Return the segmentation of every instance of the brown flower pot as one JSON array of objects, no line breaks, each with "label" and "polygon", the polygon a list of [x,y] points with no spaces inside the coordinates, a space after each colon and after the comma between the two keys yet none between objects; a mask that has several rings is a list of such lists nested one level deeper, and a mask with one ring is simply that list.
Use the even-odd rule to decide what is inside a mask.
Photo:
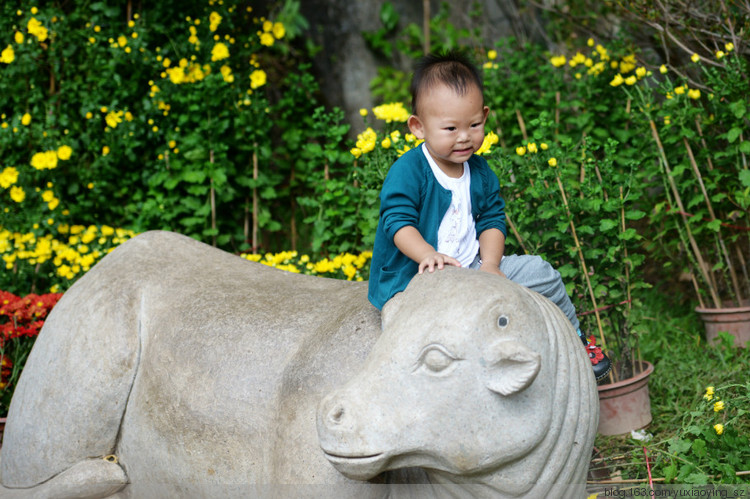
[{"label": "brown flower pot", "polygon": [[723,308],[704,308],[698,307],[694,310],[699,314],[705,325],[707,341],[712,342],[716,340],[719,332],[727,332],[733,336],[735,346],[741,347],[745,347],[747,342],[750,341],[750,306],[743,307]]},{"label": "brown flower pot", "polygon": [[603,435],[616,435],[628,433],[633,430],[639,429],[651,422],[650,400],[648,388],[648,378],[654,369],[651,363],[643,361],[641,365],[643,371],[630,378],[612,384],[598,385],[598,389],[600,405],[600,416],[597,432]]}]

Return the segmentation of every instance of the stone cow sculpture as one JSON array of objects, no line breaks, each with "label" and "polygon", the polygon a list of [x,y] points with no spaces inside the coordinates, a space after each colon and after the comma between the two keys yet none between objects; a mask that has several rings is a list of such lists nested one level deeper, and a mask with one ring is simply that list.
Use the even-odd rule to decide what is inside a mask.
[{"label": "stone cow sculpture", "polygon": [[[377,484],[414,482],[461,486],[458,496],[543,496],[553,484],[574,484],[569,494],[581,494],[598,420],[598,403],[590,365],[569,322],[551,302],[505,279],[456,267],[418,277],[384,308],[382,317],[366,300],[366,284],[292,274],[250,262],[173,233],[149,232],[130,240],[111,253],[68,290],[48,318],[28,360],[11,404],[0,460],[0,497],[202,497],[206,496],[331,497],[331,490],[342,496],[375,497],[398,493],[400,485]],[[440,496],[440,489],[430,486],[430,494]]]}]

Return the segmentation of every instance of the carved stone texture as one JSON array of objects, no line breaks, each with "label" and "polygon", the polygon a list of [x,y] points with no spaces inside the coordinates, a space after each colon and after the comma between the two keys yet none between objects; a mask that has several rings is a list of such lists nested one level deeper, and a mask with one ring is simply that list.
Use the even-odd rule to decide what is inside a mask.
[{"label": "carved stone texture", "polygon": [[[457,268],[419,277],[384,310],[385,330],[381,335],[380,314],[366,300],[366,284],[291,274],[247,261],[177,234],[150,231],[131,240],[106,257],[67,292],[48,318],[25,367],[10,407],[0,462],[1,497],[237,497],[241,495],[257,497],[377,497],[412,493],[411,485],[386,485],[386,480],[402,483],[436,481],[449,483],[430,487],[429,495],[441,495],[439,487],[455,487],[474,496],[491,486],[499,491],[536,493],[551,483],[583,484],[597,420],[593,378],[567,321],[549,302],[500,278]],[[427,467],[382,473],[401,466]],[[523,326],[524,319],[542,321]]]}]

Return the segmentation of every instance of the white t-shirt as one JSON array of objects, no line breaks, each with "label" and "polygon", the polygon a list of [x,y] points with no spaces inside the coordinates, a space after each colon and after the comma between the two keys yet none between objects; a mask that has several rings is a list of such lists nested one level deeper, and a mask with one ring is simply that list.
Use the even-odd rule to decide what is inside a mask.
[{"label": "white t-shirt", "polygon": [[455,258],[460,262],[462,266],[467,267],[474,261],[479,249],[479,243],[476,236],[476,229],[472,214],[470,191],[471,174],[468,162],[464,162],[464,168],[463,175],[458,178],[449,177],[440,169],[423,144],[422,149],[439,184],[452,193],[452,201],[439,226],[437,251]]}]

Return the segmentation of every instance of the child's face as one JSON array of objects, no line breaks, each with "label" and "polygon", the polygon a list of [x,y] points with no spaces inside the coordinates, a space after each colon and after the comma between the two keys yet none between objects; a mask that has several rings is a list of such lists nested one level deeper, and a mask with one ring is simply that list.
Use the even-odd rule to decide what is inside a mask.
[{"label": "child's face", "polygon": [[439,167],[450,176],[459,177],[463,172],[463,165],[482,144],[484,137],[484,126],[489,110],[488,106],[483,106],[483,99],[479,88],[472,85],[464,95],[459,95],[451,88],[442,83],[427,90],[421,98],[418,105],[418,115],[411,115],[408,121],[408,125],[412,133],[419,139],[424,139],[428,150]]}]

